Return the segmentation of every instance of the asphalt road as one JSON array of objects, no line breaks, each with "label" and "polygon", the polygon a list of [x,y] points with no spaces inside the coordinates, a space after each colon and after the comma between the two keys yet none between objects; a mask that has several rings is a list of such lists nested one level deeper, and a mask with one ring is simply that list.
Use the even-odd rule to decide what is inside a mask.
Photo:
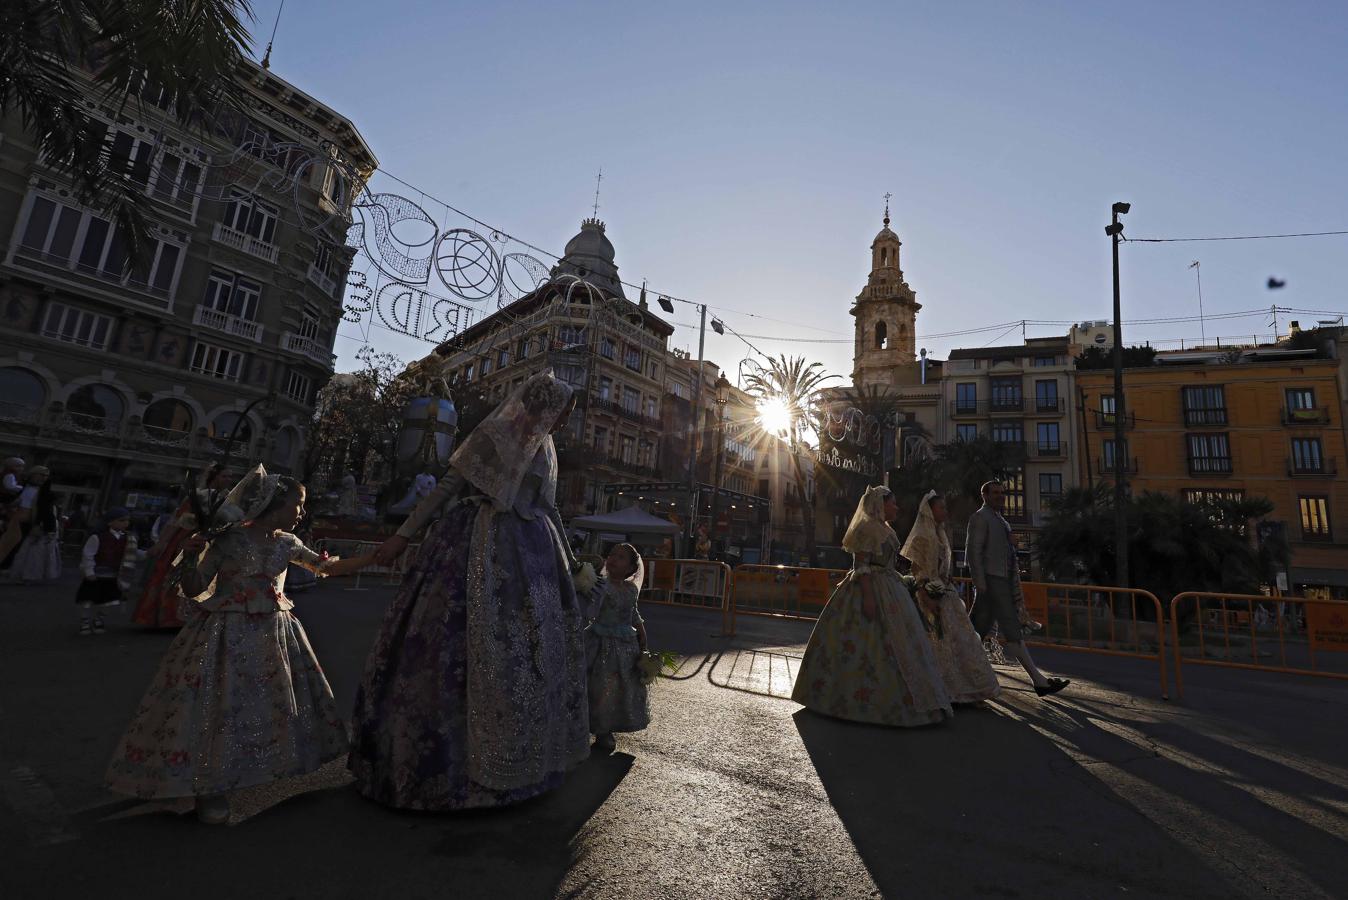
[{"label": "asphalt road", "polygon": [[[1069,692],[1040,702],[1017,670],[1003,669],[1004,697],[932,729],[903,730],[854,725],[806,713],[786,697],[810,625],[746,618],[733,642],[722,638],[713,613],[647,606],[651,644],[687,655],[679,674],[655,686],[651,729],[619,737],[617,754],[592,758],[551,794],[511,809],[444,815],[393,813],[358,797],[339,763],[304,779],[241,792],[229,828],[200,827],[182,804],[144,804],[110,795],[100,784],[106,762],[171,636],[138,631],[116,618],[105,636],[77,637],[72,583],[42,588],[0,587],[0,897],[352,897],[744,897],[1317,898],[1348,896],[1344,850],[1348,838],[1347,685],[1336,681],[1215,669],[1186,670],[1186,703],[1160,701],[1154,667],[1135,660],[1042,651],[1041,664],[1075,679]],[[390,588],[355,591],[339,580],[297,597],[298,610],[342,705],[347,708]]]}]

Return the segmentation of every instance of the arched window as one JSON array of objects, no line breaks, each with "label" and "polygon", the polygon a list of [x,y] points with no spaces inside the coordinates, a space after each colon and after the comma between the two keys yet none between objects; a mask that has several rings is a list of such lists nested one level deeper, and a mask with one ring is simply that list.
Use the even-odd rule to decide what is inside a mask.
[{"label": "arched window", "polygon": [[104,431],[116,431],[124,413],[125,405],[120,393],[106,385],[98,383],[82,385],[70,395],[66,405],[67,411],[75,425],[86,429]]},{"label": "arched window", "polygon": [[0,418],[8,418],[20,420],[31,420],[40,413],[46,401],[46,389],[44,381],[30,370],[14,367],[0,368]]},{"label": "arched window", "polygon": [[176,436],[190,432],[194,424],[194,416],[190,407],[184,402],[178,399],[166,398],[151,403],[142,415],[142,425],[154,433],[166,436]]},{"label": "arched window", "polygon": [[251,423],[236,412],[228,411],[217,415],[209,427],[209,436],[217,447],[224,449],[234,437],[237,429],[237,439],[233,441],[235,449],[247,452],[251,444],[253,435]]},{"label": "arched window", "polygon": [[287,426],[277,430],[274,439],[274,446],[272,454],[273,461],[279,466],[289,470],[292,466],[296,440],[296,433],[294,428]]},{"label": "arched window", "polygon": [[876,324],[875,333],[875,349],[881,350],[887,348],[887,324],[882,321]]}]

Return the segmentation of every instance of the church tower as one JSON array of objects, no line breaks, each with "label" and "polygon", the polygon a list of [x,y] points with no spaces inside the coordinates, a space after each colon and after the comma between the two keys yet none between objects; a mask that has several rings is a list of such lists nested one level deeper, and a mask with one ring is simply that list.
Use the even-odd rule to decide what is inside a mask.
[{"label": "church tower", "polygon": [[916,365],[915,342],[916,315],[920,308],[915,293],[904,280],[899,258],[901,241],[889,227],[890,221],[887,197],[883,226],[871,245],[872,266],[867,282],[850,311],[855,318],[855,332],[853,382],[860,390],[875,384],[886,388],[909,381]]}]

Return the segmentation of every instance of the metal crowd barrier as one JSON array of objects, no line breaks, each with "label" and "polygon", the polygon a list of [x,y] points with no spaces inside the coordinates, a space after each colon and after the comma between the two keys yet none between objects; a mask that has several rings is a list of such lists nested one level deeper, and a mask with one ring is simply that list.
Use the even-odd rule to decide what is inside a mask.
[{"label": "metal crowd barrier", "polygon": [[730,606],[734,578],[730,567],[724,562],[693,559],[647,559],[647,569],[640,602],[716,610],[723,613],[723,625]]},{"label": "metal crowd barrier", "polygon": [[[354,574],[352,584],[345,589],[351,591],[369,590],[368,586],[362,586],[362,578],[367,575],[384,575],[383,585],[388,586],[400,584],[411,561],[415,559],[421,545],[420,542],[410,544],[391,566],[370,565]],[[326,538],[316,542],[315,549],[346,558],[364,555],[372,552],[379,546],[379,542],[360,541],[352,539]]]},{"label": "metal crowd barrier", "polygon": [[[1348,655],[1332,655],[1348,653],[1348,602],[1291,597],[1191,591],[1174,595],[1170,604],[1171,630],[1177,696],[1183,697],[1183,665],[1206,665],[1344,679],[1348,679]],[[1180,617],[1182,609],[1192,601],[1194,616],[1185,633],[1189,640],[1182,640]]]},{"label": "metal crowd barrier", "polygon": [[735,568],[733,589],[724,631],[728,635],[735,635],[737,616],[741,614],[800,620],[813,620],[817,618],[839,583],[847,574],[846,570],[763,564],[743,564]]}]

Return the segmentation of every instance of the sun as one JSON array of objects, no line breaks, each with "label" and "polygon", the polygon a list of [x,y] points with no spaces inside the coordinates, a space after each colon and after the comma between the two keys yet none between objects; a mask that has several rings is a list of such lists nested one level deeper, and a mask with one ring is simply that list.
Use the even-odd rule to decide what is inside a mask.
[{"label": "sun", "polygon": [[792,426],[794,418],[787,404],[780,398],[766,398],[757,403],[757,417],[760,424],[766,431],[776,434],[788,432]]}]

